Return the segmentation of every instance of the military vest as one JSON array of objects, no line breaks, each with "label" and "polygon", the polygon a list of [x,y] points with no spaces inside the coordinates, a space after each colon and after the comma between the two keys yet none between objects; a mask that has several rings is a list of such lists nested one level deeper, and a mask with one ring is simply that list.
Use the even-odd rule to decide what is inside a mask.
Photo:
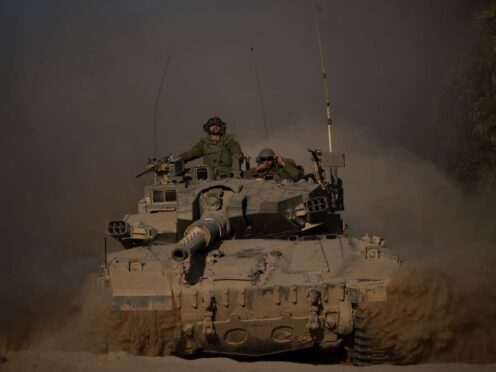
[{"label": "military vest", "polygon": [[216,168],[220,172],[231,172],[232,168],[232,158],[233,154],[231,150],[231,145],[233,140],[231,136],[227,135],[222,136],[220,141],[214,141],[210,139],[210,137],[203,139],[203,161],[205,165],[210,166],[215,170]]}]

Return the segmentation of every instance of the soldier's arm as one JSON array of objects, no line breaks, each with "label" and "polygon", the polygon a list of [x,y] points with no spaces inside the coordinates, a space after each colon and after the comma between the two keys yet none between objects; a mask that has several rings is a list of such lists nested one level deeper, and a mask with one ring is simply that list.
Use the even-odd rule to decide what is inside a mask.
[{"label": "soldier's arm", "polygon": [[201,139],[197,144],[190,149],[178,155],[185,161],[183,162],[188,162],[199,158],[204,155],[203,152],[203,142]]},{"label": "soldier's arm", "polygon": [[233,139],[230,144],[230,150],[233,155],[239,155],[241,158],[243,155],[243,153],[240,145],[237,141]]},{"label": "soldier's arm", "polygon": [[293,181],[297,181],[301,176],[301,172],[297,167],[295,162],[291,159],[286,158],[284,161],[285,164],[283,168],[289,175]]}]

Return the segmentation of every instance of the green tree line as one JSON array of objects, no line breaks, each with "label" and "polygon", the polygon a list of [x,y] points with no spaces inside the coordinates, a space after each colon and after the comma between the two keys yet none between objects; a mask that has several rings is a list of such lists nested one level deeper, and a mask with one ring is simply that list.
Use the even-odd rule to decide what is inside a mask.
[{"label": "green tree line", "polygon": [[491,187],[496,185],[496,1],[492,0],[487,2],[485,6],[474,17],[476,40],[474,50],[456,80],[456,100],[460,114],[456,123],[459,139],[458,152],[454,169],[460,181],[467,186],[478,184]]}]

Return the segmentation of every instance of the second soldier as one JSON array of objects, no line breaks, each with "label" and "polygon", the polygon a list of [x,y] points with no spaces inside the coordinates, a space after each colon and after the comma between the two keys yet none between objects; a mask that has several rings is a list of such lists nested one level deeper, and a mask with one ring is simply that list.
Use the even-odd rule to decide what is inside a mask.
[{"label": "second soldier", "polygon": [[301,178],[303,172],[302,168],[297,166],[295,162],[291,159],[276,155],[272,149],[268,148],[261,150],[257,158],[257,166],[246,171],[244,175],[247,178],[252,178],[273,179],[280,180],[285,179],[295,181]]}]

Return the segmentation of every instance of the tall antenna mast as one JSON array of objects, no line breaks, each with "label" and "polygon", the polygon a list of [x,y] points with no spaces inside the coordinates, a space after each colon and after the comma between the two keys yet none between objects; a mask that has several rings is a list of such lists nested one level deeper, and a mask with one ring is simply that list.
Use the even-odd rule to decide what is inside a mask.
[{"label": "tall antenna mast", "polygon": [[268,130],[267,126],[266,117],[263,99],[261,86],[255,57],[254,47],[250,47],[250,52],[251,50],[252,56],[253,64],[256,77],[258,91],[259,95],[260,103],[262,114],[264,126],[265,139],[269,138],[268,137]]},{"label": "tall antenna mast", "polygon": [[157,156],[157,131],[158,111],[158,107],[160,99],[161,93],[165,80],[167,73],[170,60],[170,55],[169,55],[166,62],[162,76],[160,85],[157,93],[155,105],[154,129],[154,158],[158,157]]},{"label": "tall antenna mast", "polygon": [[[325,69],[323,50],[320,33],[320,26],[318,16],[316,13],[315,18],[315,24],[320,55],[321,70],[322,74],[324,90],[324,94],[326,103],[326,115],[328,131],[328,135],[329,151],[332,152],[332,121],[331,114],[330,101],[327,81],[327,77]],[[321,10],[318,7],[317,10]]]}]

